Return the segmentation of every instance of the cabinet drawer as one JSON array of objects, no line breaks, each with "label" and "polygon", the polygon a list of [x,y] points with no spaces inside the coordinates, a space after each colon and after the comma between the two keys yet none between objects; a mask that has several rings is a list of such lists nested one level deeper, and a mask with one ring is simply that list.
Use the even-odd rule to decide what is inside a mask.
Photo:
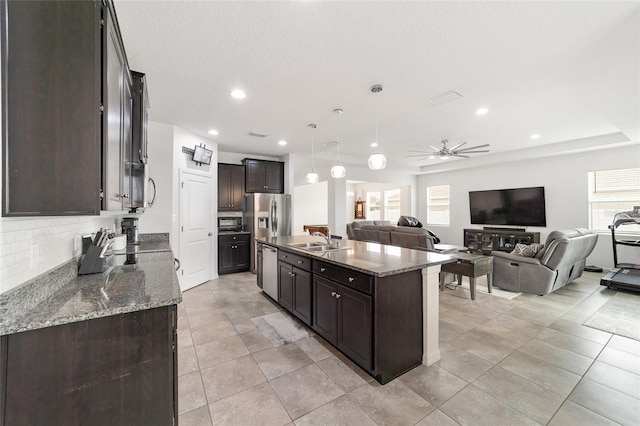
[{"label": "cabinet drawer", "polygon": [[219,235],[219,243],[224,243],[245,242],[249,242],[250,238],[250,234],[222,234],[224,235]]},{"label": "cabinet drawer", "polygon": [[368,294],[372,294],[373,282],[373,278],[372,276],[345,268],[319,261],[315,261],[313,264],[313,273],[326,277],[346,286],[350,287]]},{"label": "cabinet drawer", "polygon": [[279,249],[278,254],[278,260],[282,261],[307,271],[311,271],[311,260],[312,259]]}]

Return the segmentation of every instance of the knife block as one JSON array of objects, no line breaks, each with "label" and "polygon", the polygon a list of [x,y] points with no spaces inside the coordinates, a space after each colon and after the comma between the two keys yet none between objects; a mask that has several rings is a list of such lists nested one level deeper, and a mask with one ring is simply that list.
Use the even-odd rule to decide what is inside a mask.
[{"label": "knife block", "polygon": [[109,266],[109,262],[113,255],[105,257],[100,257],[100,254],[103,248],[103,247],[96,246],[92,245],[88,249],[81,262],[78,272],[79,275],[84,275],[88,274],[101,273]]}]

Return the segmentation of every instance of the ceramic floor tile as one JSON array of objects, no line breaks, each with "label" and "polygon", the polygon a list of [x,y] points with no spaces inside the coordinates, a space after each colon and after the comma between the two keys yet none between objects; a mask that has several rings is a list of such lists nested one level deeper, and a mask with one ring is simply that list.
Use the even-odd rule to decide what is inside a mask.
[{"label": "ceramic floor tile", "polygon": [[337,398],[345,394],[317,365],[310,365],[269,381],[272,387],[292,419],[296,419]]},{"label": "ceramic floor tile", "polygon": [[531,305],[527,303],[527,304],[515,307],[506,314],[507,316],[517,318],[524,321],[534,323],[534,324],[546,327],[558,319],[562,314],[560,313],[554,314],[550,314],[538,311],[533,309]]},{"label": "ceramic floor tile", "polygon": [[314,363],[300,347],[293,343],[259,352],[252,354],[255,360],[268,380],[281,376],[290,372]]},{"label": "ceramic floor tile", "polygon": [[511,354],[517,347],[505,339],[500,339],[499,336],[489,333],[480,331],[476,329],[465,333],[453,339],[449,343],[453,346],[471,353],[481,358],[496,364]]},{"label": "ceramic floor tile", "polygon": [[294,422],[296,426],[334,425],[347,425],[370,426],[376,426],[376,423],[371,420],[357,405],[352,403],[345,395],[301,417]]},{"label": "ceramic floor tile", "polygon": [[212,341],[195,347],[200,367],[202,369],[231,360],[249,354],[249,352],[239,336],[238,335]]},{"label": "ceramic floor tile", "polygon": [[611,426],[616,426],[620,425],[586,408],[567,400],[563,404],[555,415],[548,424],[548,426],[565,426],[588,425]]},{"label": "ceramic floor tile", "polygon": [[256,328],[256,330],[245,333],[240,334],[240,336],[250,353],[254,353],[257,352],[274,347],[273,343],[260,332]]},{"label": "ceramic floor tile", "polygon": [[182,414],[178,416],[178,424],[181,426],[212,426],[212,424],[208,407],[206,405],[204,406],[186,413]]},{"label": "ceramic floor tile", "polygon": [[399,380],[396,379],[382,386],[375,382],[364,385],[356,389],[348,394],[349,400],[358,405],[377,425],[412,425],[422,419],[436,408],[414,392]]},{"label": "ceramic floor tile", "polygon": [[366,383],[362,376],[352,369],[357,367],[351,367],[341,360],[333,356],[328,357],[315,363],[316,365],[322,369],[343,391],[348,392]]},{"label": "ceramic floor tile", "polygon": [[183,414],[203,406],[206,406],[206,399],[200,373],[201,372],[198,371],[178,377],[178,414]]},{"label": "ceramic floor tile", "polygon": [[507,315],[501,315],[492,319],[486,323],[486,326],[498,326],[504,329],[520,333],[527,336],[532,337],[536,336],[545,327],[534,323],[511,316]]},{"label": "ceramic floor tile", "polygon": [[289,424],[291,419],[275,393],[268,382],[254,387],[231,396],[215,402],[209,405],[210,414],[214,425],[235,425],[239,426],[258,425],[272,425],[277,426]]},{"label": "ceramic floor tile", "polygon": [[473,383],[474,386],[487,392],[497,399],[542,424],[546,424],[551,418],[566,398],[547,389],[499,367],[495,367],[483,375]]},{"label": "ceramic floor tile", "polygon": [[245,356],[240,358],[236,359],[204,369],[201,372],[205,393],[208,403],[210,403],[250,388],[267,381],[257,365],[251,356]]},{"label": "ceramic floor tile", "polygon": [[455,421],[463,425],[486,426],[506,425],[513,426],[521,425],[534,426],[540,426],[537,422],[485,392],[472,385],[471,384],[441,406],[440,410]]},{"label": "ceramic floor tile", "polygon": [[519,351],[540,359],[554,365],[579,375],[584,375],[593,362],[593,359],[583,356],[571,351],[534,339],[520,347]]},{"label": "ceramic floor tile", "polygon": [[572,391],[580,379],[580,376],[560,368],[534,357],[528,355],[522,352],[517,351],[497,365],[509,371],[561,395],[565,397]]},{"label": "ceramic floor tile", "polygon": [[315,362],[317,362],[330,357],[339,353],[338,351],[329,344],[320,340],[323,340],[319,337],[314,336],[297,341],[296,344]]},{"label": "ceramic floor tile", "polygon": [[590,358],[595,359],[604,347],[604,345],[569,334],[549,328],[548,328],[540,332],[536,337],[536,339],[547,343],[576,353]]},{"label": "ceramic floor tile", "polygon": [[190,346],[194,346],[193,341],[191,336],[191,332],[190,328],[186,328],[188,329],[178,329],[177,332],[177,341],[178,349],[180,349],[185,348]]},{"label": "ceramic floor tile", "polygon": [[178,357],[178,376],[194,372],[195,371],[199,371],[199,367],[195,349],[193,346],[182,349],[178,348],[177,359]]},{"label": "ceramic floor tile", "polygon": [[640,356],[608,346],[602,352],[598,357],[597,360],[617,367],[635,374],[640,375]]},{"label": "ceramic floor tile", "polygon": [[640,341],[631,339],[623,336],[614,335],[611,340],[607,346],[627,352],[636,355],[640,356]]},{"label": "ceramic floor tile", "polygon": [[457,426],[460,425],[448,416],[438,409],[437,408],[414,426]]},{"label": "ceramic floor tile", "polygon": [[446,370],[467,381],[471,382],[494,366],[496,364],[476,356],[464,350],[459,349],[451,345],[441,345],[441,355],[440,366]]},{"label": "ceramic floor tile", "polygon": [[569,397],[570,400],[611,420],[620,424],[627,425],[638,425],[640,409],[640,400],[636,399],[617,391],[587,379],[582,379],[576,388]]},{"label": "ceramic floor tile", "polygon": [[232,323],[226,319],[218,319],[209,321],[207,324],[195,326],[191,321],[191,332],[193,343],[197,346],[214,340],[232,336],[238,334]]},{"label": "ceramic floor tile", "polygon": [[578,323],[561,318],[550,325],[549,328],[559,331],[604,345],[612,338],[612,334],[585,326],[580,323]]},{"label": "ceramic floor tile", "polygon": [[457,322],[444,319],[443,320],[441,315],[439,323],[439,340],[440,344],[448,342],[466,332],[474,328],[474,325],[468,324],[461,324]]},{"label": "ceramic floor tile", "polygon": [[596,360],[589,370],[583,377],[640,400],[640,375],[635,374]]},{"label": "ceramic floor tile", "polygon": [[432,404],[437,407],[468,385],[468,382],[442,368],[439,365],[435,364],[428,367],[424,365],[419,366],[411,370],[403,375],[398,379],[406,385],[417,394]]}]

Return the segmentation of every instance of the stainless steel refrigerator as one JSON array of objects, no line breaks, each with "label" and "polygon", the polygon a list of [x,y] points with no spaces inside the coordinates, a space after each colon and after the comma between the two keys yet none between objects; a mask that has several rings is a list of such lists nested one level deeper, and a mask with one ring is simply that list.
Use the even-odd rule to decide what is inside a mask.
[{"label": "stainless steel refrigerator", "polygon": [[246,196],[245,211],[244,217],[246,229],[251,232],[250,268],[252,272],[256,273],[257,247],[254,238],[267,237],[287,236],[291,235],[291,196],[288,194],[278,194],[254,193]]}]

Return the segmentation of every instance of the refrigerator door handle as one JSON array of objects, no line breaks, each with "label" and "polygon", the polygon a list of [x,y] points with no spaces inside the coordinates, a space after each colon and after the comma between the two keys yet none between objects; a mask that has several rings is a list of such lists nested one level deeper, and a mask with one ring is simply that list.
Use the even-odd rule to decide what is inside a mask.
[{"label": "refrigerator door handle", "polygon": [[278,233],[278,229],[277,208],[277,201],[272,199],[271,204],[271,215],[272,231],[274,236],[279,234]]}]

